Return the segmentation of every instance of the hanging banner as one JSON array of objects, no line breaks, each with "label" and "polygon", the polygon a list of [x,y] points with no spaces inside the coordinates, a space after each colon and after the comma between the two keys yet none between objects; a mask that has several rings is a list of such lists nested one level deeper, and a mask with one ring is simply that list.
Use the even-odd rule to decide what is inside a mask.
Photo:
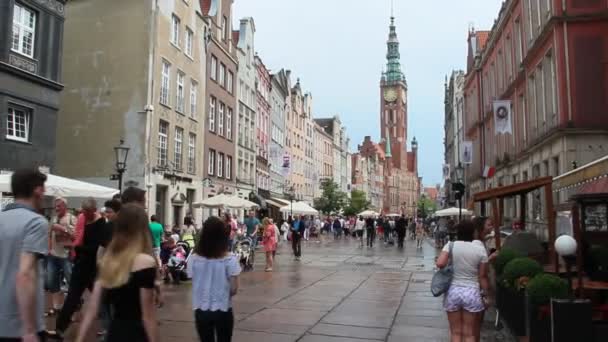
[{"label": "hanging banner", "polygon": [[286,177],[290,174],[291,168],[291,156],[288,154],[286,152],[283,156],[282,165],[282,174],[285,178]]},{"label": "hanging banner", "polygon": [[473,142],[471,141],[463,141],[462,144],[462,150],[461,160],[463,164],[472,164],[473,160]]},{"label": "hanging banner", "polygon": [[495,134],[512,134],[511,105],[511,100],[505,100],[503,101],[494,101],[493,105],[495,125]]},{"label": "hanging banner", "polygon": [[446,180],[450,179],[450,164],[444,164],[443,167],[443,179]]}]

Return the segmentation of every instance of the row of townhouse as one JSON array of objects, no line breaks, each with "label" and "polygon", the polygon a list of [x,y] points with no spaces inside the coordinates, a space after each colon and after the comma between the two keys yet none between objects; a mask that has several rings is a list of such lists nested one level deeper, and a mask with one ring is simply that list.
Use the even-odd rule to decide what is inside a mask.
[{"label": "row of townhouse", "polygon": [[255,24],[253,18],[240,19],[238,30],[233,30],[232,0],[65,1],[61,0],[9,0],[0,5],[0,132],[0,169],[14,170],[21,167],[46,166],[52,173],[113,187],[118,184],[109,178],[115,171],[114,147],[122,142],[129,150],[123,186],[136,186],[147,190],[147,209],[167,225],[181,225],[187,214],[199,221],[212,212],[194,208],[194,203],[223,192],[256,201],[265,209],[285,205],[289,197],[312,204],[320,177],[314,159],[315,134],[311,94],[302,91],[299,80],[292,86],[290,70],[271,71],[255,51]]},{"label": "row of townhouse", "polygon": [[[608,3],[604,1],[510,0],[504,2],[494,25],[490,31],[470,31],[469,36],[468,64],[464,82],[463,140],[472,142],[472,163],[465,165],[466,196],[469,200],[474,193],[491,188],[549,176],[557,177],[579,166],[606,155],[608,150],[608,123],[606,112],[608,105],[608,77],[606,59],[608,55]],[[542,235],[546,233],[544,196],[539,190],[526,195],[527,212],[518,212],[520,198],[512,198],[505,201],[503,217],[508,219],[525,218],[527,226]],[[492,104],[498,100],[507,100],[511,102],[510,132],[497,134],[495,129],[496,123]],[[568,200],[558,193],[554,193],[554,203],[562,203]],[[497,170],[493,175],[483,170]]]}]

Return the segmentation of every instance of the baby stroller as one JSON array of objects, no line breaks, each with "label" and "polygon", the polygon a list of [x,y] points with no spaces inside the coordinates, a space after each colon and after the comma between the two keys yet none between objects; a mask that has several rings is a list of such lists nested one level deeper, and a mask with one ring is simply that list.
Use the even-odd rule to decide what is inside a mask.
[{"label": "baby stroller", "polygon": [[191,253],[191,248],[188,242],[182,241],[178,241],[172,251],[167,264],[167,268],[175,284],[179,284],[181,281],[185,281],[189,279],[187,272],[187,263],[190,257]]},{"label": "baby stroller", "polygon": [[248,271],[253,270],[254,261],[255,255],[255,249],[253,244],[253,240],[249,237],[242,234],[238,236],[233,248],[233,252],[239,260],[241,266],[244,271]]}]

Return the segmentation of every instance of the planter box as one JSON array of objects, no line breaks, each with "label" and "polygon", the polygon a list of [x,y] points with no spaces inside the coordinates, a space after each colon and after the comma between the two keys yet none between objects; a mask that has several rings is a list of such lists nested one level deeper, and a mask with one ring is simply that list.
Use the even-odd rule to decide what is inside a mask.
[{"label": "planter box", "polygon": [[549,304],[540,306],[532,304],[526,295],[526,314],[527,334],[532,342],[551,342],[551,310]]},{"label": "planter box", "polygon": [[501,285],[497,285],[496,294],[496,298],[497,306],[501,315],[511,331],[517,336],[526,336],[526,299],[524,291],[516,291],[511,289],[505,288]]},{"label": "planter box", "polygon": [[551,327],[554,342],[587,341],[593,341],[593,335],[592,308],[590,300],[559,300],[553,299],[551,302],[551,316],[552,322]]}]

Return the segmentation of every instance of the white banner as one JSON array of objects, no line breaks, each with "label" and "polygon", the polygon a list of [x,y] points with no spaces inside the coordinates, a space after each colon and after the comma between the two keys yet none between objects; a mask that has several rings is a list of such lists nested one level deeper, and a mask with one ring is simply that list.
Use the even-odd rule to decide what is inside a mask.
[{"label": "white banner", "polygon": [[472,164],[473,160],[473,142],[471,141],[463,141],[462,143],[461,156],[461,160],[463,164]]},{"label": "white banner", "polygon": [[493,105],[495,125],[495,134],[503,134],[512,133],[511,106],[511,100],[505,100],[503,101],[494,101]]},{"label": "white banner", "polygon": [[285,178],[286,177],[290,174],[291,168],[291,156],[287,153],[286,152],[283,156],[282,165],[282,174]]}]

